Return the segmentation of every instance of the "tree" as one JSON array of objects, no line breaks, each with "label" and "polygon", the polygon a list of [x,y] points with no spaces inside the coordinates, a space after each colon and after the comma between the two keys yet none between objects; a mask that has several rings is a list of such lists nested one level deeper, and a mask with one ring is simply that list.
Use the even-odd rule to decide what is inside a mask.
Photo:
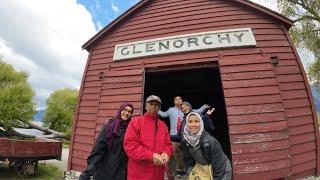
[{"label": "tree", "polygon": [[47,107],[45,113],[44,120],[44,124],[51,129],[58,131],[63,132],[70,136],[73,116],[75,111],[77,102],[78,90],[76,89],[61,89],[63,90],[58,90],[52,93],[48,99],[47,102]]},{"label": "tree", "polygon": [[2,127],[4,131],[12,131],[12,128],[15,127],[24,126],[24,123],[19,120],[23,120],[28,123],[32,118],[35,113],[35,103],[31,100],[35,94],[31,87],[27,81],[28,77],[28,73],[16,71],[12,66],[6,63],[0,59],[0,127]]},{"label": "tree", "polygon": [[281,13],[290,18],[294,21],[295,25],[290,31],[293,40],[297,47],[304,48],[308,50],[313,54],[315,58],[312,64],[309,65],[308,70],[309,79],[319,85],[320,79],[320,0],[277,0]]},{"label": "tree", "polygon": [[63,133],[55,131],[51,129],[37,125],[32,122],[32,119],[35,113],[35,109],[36,105],[32,99],[35,94],[30,85],[27,81],[28,77],[27,73],[21,71],[17,71],[10,65],[6,63],[0,59],[0,136],[10,137],[11,136],[18,136],[24,138],[32,138],[35,136],[21,133],[13,128],[20,127],[20,128],[33,129],[37,129],[46,133],[43,137],[50,138],[69,139],[69,137]]}]

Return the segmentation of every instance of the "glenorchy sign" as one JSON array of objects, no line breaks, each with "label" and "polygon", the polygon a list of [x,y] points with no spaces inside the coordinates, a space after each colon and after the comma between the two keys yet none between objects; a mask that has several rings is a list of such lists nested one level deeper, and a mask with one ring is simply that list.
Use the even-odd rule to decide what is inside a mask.
[{"label": "glenorchy sign", "polygon": [[249,28],[243,28],[241,29],[235,29],[216,31],[206,32],[191,34],[187,34],[178,36],[174,36],[143,41],[134,42],[123,44],[116,45],[113,58],[114,61],[121,60],[141,57],[150,56],[164,54],[190,51],[210,49],[223,48],[235,47],[250,46],[256,46],[256,42],[252,30]]}]

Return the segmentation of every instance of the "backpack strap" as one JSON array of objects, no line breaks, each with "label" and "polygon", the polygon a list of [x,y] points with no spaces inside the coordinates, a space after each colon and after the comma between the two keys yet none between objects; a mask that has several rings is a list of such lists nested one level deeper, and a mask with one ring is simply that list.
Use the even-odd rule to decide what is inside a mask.
[{"label": "backpack strap", "polygon": [[200,147],[203,154],[208,163],[211,163],[211,155],[210,150],[211,146],[210,148],[210,143],[208,139],[207,140],[206,135],[205,133],[202,137],[201,141],[200,142]]}]

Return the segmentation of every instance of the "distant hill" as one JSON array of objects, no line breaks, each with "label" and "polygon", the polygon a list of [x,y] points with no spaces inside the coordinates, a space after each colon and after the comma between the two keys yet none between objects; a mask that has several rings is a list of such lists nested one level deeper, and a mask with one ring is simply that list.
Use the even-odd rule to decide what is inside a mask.
[{"label": "distant hill", "polygon": [[43,118],[45,114],[45,110],[37,110],[36,114],[34,115],[33,120],[38,122],[42,122]]}]

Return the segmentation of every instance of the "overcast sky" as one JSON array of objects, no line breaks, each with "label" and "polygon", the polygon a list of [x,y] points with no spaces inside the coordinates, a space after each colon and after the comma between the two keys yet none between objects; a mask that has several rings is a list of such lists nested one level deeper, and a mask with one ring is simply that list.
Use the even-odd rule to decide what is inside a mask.
[{"label": "overcast sky", "polygon": [[[87,52],[81,49],[81,45],[107,24],[126,10],[139,1],[137,0],[38,0],[0,0],[0,20],[1,24],[0,33],[0,54],[5,61],[13,65],[16,69],[25,71],[29,73],[29,81],[36,93],[35,99],[39,109],[44,109],[47,97],[55,90],[63,88],[79,88],[87,56]],[[275,0],[252,0],[272,9],[277,10]]]}]

